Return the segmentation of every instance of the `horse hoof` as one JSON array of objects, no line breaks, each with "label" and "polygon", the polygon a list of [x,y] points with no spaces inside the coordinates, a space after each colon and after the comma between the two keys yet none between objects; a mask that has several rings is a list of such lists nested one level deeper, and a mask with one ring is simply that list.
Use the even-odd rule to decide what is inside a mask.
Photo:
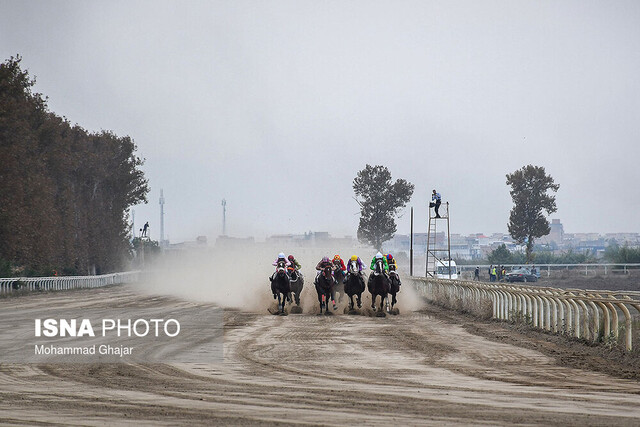
[{"label": "horse hoof", "polygon": [[281,313],[280,311],[280,316],[287,316],[288,314],[287,312],[283,311]]},{"label": "horse hoof", "polygon": [[398,308],[393,308],[390,310],[390,314],[395,315],[401,314],[400,313]]},{"label": "horse hoof", "polygon": [[376,313],[376,317],[386,317],[386,313],[383,311],[379,311]]}]

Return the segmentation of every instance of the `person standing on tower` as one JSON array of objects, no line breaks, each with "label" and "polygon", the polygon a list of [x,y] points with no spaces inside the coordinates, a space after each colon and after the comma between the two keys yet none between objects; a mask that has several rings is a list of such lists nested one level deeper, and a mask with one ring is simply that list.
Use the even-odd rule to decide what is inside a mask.
[{"label": "person standing on tower", "polygon": [[431,205],[435,208],[435,214],[436,214],[435,218],[441,218],[438,211],[441,204],[441,196],[434,188],[432,195],[432,201]]}]

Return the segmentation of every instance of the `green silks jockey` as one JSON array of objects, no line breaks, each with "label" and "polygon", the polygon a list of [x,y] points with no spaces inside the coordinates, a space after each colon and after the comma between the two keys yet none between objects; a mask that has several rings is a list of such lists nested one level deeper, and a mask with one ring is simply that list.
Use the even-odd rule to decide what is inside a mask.
[{"label": "green silks jockey", "polygon": [[370,267],[371,270],[375,270],[375,265],[377,260],[380,259],[383,261],[384,267],[384,271],[388,273],[389,269],[388,263],[385,257],[379,252],[373,257]]}]

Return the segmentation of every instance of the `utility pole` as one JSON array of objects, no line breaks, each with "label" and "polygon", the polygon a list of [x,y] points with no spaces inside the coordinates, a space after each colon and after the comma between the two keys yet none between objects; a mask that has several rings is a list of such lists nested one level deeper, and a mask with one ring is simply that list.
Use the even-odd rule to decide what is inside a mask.
[{"label": "utility pole", "polygon": [[131,210],[132,220],[131,224],[132,230],[132,238],[135,238],[136,236],[135,223],[135,210],[133,209]]},{"label": "utility pole", "polygon": [[226,236],[226,199],[222,199],[223,215],[223,220],[222,235],[225,236]]},{"label": "utility pole", "polygon": [[413,207],[411,207],[410,222],[410,276],[413,276],[413,220],[414,216],[413,215]]},{"label": "utility pole", "polygon": [[160,247],[164,246],[164,208],[165,200],[163,195],[163,191],[161,188],[160,195],[159,203],[160,205]]}]

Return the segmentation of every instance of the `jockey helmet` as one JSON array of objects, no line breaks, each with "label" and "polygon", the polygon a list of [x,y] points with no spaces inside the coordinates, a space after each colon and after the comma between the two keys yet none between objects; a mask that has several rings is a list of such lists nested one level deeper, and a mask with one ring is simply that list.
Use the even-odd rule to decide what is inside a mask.
[{"label": "jockey helmet", "polygon": [[329,258],[326,256],[325,255],[322,259],[322,262],[330,262]]},{"label": "jockey helmet", "polygon": [[293,262],[294,260],[294,259],[293,255],[289,255],[288,258],[289,261]]},{"label": "jockey helmet", "polygon": [[357,257],[358,258],[356,255],[352,255],[354,256],[351,256],[350,260],[353,261],[357,261]]},{"label": "jockey helmet", "polygon": [[387,258],[388,260],[392,260],[393,258],[392,254],[388,253],[390,254],[387,254]]},{"label": "jockey helmet", "polygon": [[376,252],[375,258],[378,259],[382,259],[383,257],[383,256],[379,251],[377,254]]},{"label": "jockey helmet", "polygon": [[336,254],[333,259],[336,260],[337,260],[341,259],[339,255],[337,254]]},{"label": "jockey helmet", "polygon": [[285,254],[283,253],[279,253],[278,255],[278,259],[283,259],[285,258]]}]

